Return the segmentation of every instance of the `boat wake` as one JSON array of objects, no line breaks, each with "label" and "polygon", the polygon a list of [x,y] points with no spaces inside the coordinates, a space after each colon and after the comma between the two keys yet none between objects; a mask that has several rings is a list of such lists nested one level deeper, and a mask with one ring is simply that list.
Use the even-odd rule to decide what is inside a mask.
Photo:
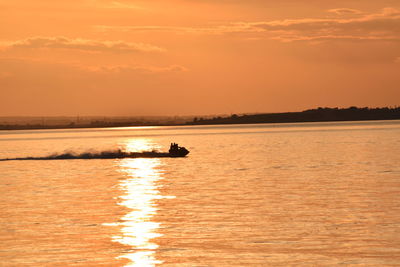
[{"label": "boat wake", "polygon": [[90,152],[79,153],[79,154],[71,152],[59,154],[53,154],[48,156],[40,157],[28,157],[12,158],[8,158],[0,159],[0,161],[25,160],[57,160],[80,159],[110,159],[133,158],[152,158],[173,157],[177,157],[177,155],[169,153],[155,151],[141,152],[127,152],[120,150],[116,150],[112,151]]}]

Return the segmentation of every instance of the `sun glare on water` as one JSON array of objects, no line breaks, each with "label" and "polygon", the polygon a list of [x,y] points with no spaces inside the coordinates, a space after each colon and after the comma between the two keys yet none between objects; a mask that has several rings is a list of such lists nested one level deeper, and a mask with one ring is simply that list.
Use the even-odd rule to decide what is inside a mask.
[{"label": "sun glare on water", "polygon": [[128,141],[124,144],[124,145],[127,152],[135,152],[150,151],[154,148],[148,139],[132,139]]},{"label": "sun glare on water", "polygon": [[[154,221],[153,218],[157,212],[157,205],[156,200],[168,198],[175,198],[170,196],[162,196],[158,188],[161,186],[158,181],[162,179],[162,173],[160,169],[161,159],[139,158],[133,159],[125,159],[119,162],[121,171],[126,175],[126,178],[120,182],[120,187],[125,194],[120,197],[120,205],[127,207],[130,211],[121,218],[122,223],[117,224],[121,226],[121,236],[114,236],[114,241],[132,247],[132,252],[119,256],[119,258],[126,258],[132,262],[125,266],[154,266],[163,262],[156,259],[155,255],[158,245],[152,240],[162,235],[157,231],[160,227],[160,223]],[[127,144],[127,150],[145,150],[150,148],[147,142],[134,140]]]}]

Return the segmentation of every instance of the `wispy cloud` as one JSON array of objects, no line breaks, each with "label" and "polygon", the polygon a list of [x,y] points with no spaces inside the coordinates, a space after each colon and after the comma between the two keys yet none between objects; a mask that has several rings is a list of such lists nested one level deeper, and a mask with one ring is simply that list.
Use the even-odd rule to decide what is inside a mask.
[{"label": "wispy cloud", "polygon": [[151,26],[118,26],[96,25],[95,28],[99,31],[116,31],[129,32],[133,31],[140,32],[172,32],[178,34],[202,34],[219,35],[229,33],[255,32],[263,32],[263,29],[254,27],[248,23],[237,22],[224,25],[217,25],[201,27],[191,27],[169,26],[161,26],[157,25]]},{"label": "wispy cloud", "polygon": [[278,33],[272,38],[284,41],[313,40],[369,40],[396,41],[400,41],[400,11],[392,8],[385,8],[379,13],[362,15],[358,17],[349,19],[339,18],[309,19],[286,20],[267,22],[252,23],[252,27],[262,28],[267,32]]},{"label": "wispy cloud", "polygon": [[150,74],[165,73],[169,73],[174,72],[172,73],[183,72],[188,71],[188,69],[182,66],[178,65],[172,65],[164,67],[146,66],[119,65],[114,65],[116,66],[96,66],[82,67],[84,70],[97,73],[110,74],[136,73],[141,74]]},{"label": "wispy cloud", "polygon": [[[114,1],[101,5],[100,6],[101,8],[118,9],[134,9],[141,10],[145,9],[144,7],[137,5],[129,3],[125,3],[116,1]],[[96,6],[99,6],[98,3]]]},{"label": "wispy cloud", "polygon": [[331,9],[327,10],[328,12],[333,13],[339,15],[347,15],[362,14],[363,12],[359,10],[355,9],[347,8],[334,8],[336,9]]},{"label": "wispy cloud", "polygon": [[39,59],[17,58],[0,58],[0,79],[3,79],[15,76],[27,69],[35,70],[37,72],[41,71],[45,73],[54,71],[55,70],[64,70],[65,72],[82,73],[86,75],[95,75],[91,77],[123,76],[130,77],[135,77],[142,76],[140,77],[156,76],[166,74],[177,74],[189,71],[186,67],[176,64],[161,66],[137,64],[115,65],[110,64],[104,65],[96,65],[84,64],[78,61],[58,61]]},{"label": "wispy cloud", "polygon": [[37,49],[41,49],[45,48],[50,49],[66,49],[83,51],[90,52],[120,52],[124,53],[141,52],[162,52],[165,50],[157,46],[143,43],[135,43],[120,41],[104,41],[84,39],[77,38],[75,39],[61,36],[55,37],[44,37],[38,36],[36,37],[31,37],[26,39],[13,41],[6,41],[0,42],[0,47],[7,49],[16,49],[20,48]]},{"label": "wispy cloud", "polygon": [[[113,30],[126,31],[156,31],[173,32],[177,34],[203,34],[216,35],[237,33],[238,34],[255,34],[259,37],[279,40],[283,42],[302,41],[354,40],[363,41],[400,41],[400,10],[393,8],[386,8],[377,13],[365,14],[358,10],[345,8],[327,10],[328,12],[338,14],[333,18],[326,17],[320,18],[310,18],[249,22],[234,22],[224,25],[216,25],[204,27],[180,27],[158,26],[107,26],[101,25],[95,27],[101,31],[109,31]],[[348,18],[349,13],[353,16]]]}]

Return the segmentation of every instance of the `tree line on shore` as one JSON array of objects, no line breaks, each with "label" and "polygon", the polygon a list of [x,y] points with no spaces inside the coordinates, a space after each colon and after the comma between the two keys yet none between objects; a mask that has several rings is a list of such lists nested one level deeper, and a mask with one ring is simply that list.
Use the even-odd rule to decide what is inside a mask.
[{"label": "tree line on shore", "polygon": [[81,121],[77,123],[72,121],[66,122],[61,124],[47,123],[44,122],[40,123],[27,123],[23,124],[19,123],[0,123],[0,130],[46,129],[79,128],[125,127],[132,126],[155,126],[178,125],[195,125],[218,124],[239,124],[262,123],[278,123],[311,122],[338,121],[352,121],[375,120],[396,120],[400,119],[400,107],[368,108],[369,107],[359,108],[354,106],[347,108],[336,108],[320,107],[315,109],[311,109],[300,112],[271,113],[249,114],[245,114],[241,115],[233,114],[229,116],[201,117],[178,117],[172,118],[166,117],[162,119],[153,120],[149,119],[128,119],[120,120],[109,118]]},{"label": "tree line on shore", "polygon": [[206,119],[195,117],[192,122],[187,123],[192,125],[215,124],[235,124],[258,123],[283,123],[306,122],[342,121],[382,120],[393,120],[400,119],[400,107],[368,108],[369,107],[360,108],[352,106],[348,108],[337,108],[320,107],[316,109],[311,109],[300,112],[272,113],[255,114],[249,115],[248,114],[240,115],[234,114],[230,116],[222,117],[220,116]]}]

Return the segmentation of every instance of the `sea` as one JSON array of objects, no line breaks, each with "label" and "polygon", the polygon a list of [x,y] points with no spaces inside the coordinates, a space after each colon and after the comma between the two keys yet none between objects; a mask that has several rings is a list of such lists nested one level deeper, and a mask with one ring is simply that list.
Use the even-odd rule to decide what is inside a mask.
[{"label": "sea", "polygon": [[400,121],[339,122],[235,125],[140,127],[39,130],[0,131],[0,159],[27,157],[43,157],[64,153],[94,153],[119,149],[127,152],[168,151],[170,143],[174,142],[189,149],[190,154],[184,158],[133,158],[0,161],[0,266],[279,266],[400,266]]}]

